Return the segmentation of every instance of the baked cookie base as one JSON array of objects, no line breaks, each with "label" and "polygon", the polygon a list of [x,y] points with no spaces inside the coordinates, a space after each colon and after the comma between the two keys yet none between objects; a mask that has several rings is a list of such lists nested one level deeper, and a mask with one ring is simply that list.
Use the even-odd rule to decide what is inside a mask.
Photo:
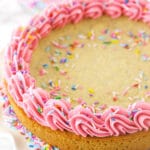
[{"label": "baked cookie base", "polygon": [[47,127],[39,125],[39,124],[27,116],[23,110],[16,104],[10,94],[7,91],[9,101],[13,108],[18,118],[22,123],[25,127],[38,137],[40,138],[47,143],[58,147],[62,150],[149,150],[150,148],[150,131],[142,131],[137,133],[124,135],[116,137],[107,137],[103,138],[93,137],[87,137],[85,138],[66,131],[62,131],[64,132],[58,130],[54,131]]}]

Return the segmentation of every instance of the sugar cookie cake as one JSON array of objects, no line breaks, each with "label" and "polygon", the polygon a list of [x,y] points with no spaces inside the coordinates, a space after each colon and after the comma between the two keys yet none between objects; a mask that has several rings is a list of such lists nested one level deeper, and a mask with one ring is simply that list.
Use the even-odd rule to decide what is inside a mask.
[{"label": "sugar cookie cake", "polygon": [[29,130],[49,144],[56,146],[63,150],[73,150],[77,149],[81,150],[96,150],[100,149],[121,150],[127,149],[134,150],[147,150],[150,146],[149,142],[150,138],[150,73],[149,69],[150,63],[150,53],[149,49],[150,45],[149,17],[150,13],[149,6],[149,2],[142,0],[141,1],[133,0],[126,1],[122,0],[112,1],[98,0],[92,1],[80,1],[70,2],[53,7],[50,6],[41,13],[33,18],[27,26],[18,28],[14,33],[10,44],[6,52],[5,59],[5,79],[9,100],[15,111],[19,119]]}]

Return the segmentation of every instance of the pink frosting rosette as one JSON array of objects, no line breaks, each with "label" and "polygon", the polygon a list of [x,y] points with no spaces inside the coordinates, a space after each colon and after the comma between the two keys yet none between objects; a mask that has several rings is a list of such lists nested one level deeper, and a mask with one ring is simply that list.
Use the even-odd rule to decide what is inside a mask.
[{"label": "pink frosting rosette", "polygon": [[111,2],[107,1],[109,2],[105,2],[105,7],[104,5],[105,9],[105,13],[113,18],[117,18],[121,16],[122,14],[122,6],[119,2],[115,1]]},{"label": "pink frosting rosette", "polygon": [[142,5],[141,5],[137,3],[135,2],[137,1],[129,1],[128,3],[123,6],[123,10],[124,8],[123,13],[126,17],[127,16],[132,20],[140,20],[142,17]]},{"label": "pink frosting rosette", "polygon": [[41,14],[42,15],[37,15],[33,17],[33,18],[30,22],[30,26],[36,29],[36,30],[39,35],[38,36],[39,38],[44,37],[49,33],[50,33],[52,27],[51,26],[50,22],[46,16]]},{"label": "pink frosting rosette", "polygon": [[138,103],[134,105],[133,104],[132,112],[132,116],[133,120],[138,128],[140,129],[138,130],[142,130],[144,129],[148,131],[150,126],[150,104],[144,102],[140,102]]},{"label": "pink frosting rosette", "polygon": [[44,107],[44,111],[43,113],[47,126],[54,130],[60,129],[59,130],[63,131],[64,129],[68,131],[72,131],[69,125],[68,119],[68,115],[71,108],[71,107],[70,103],[64,100],[55,100],[52,99],[48,100]]},{"label": "pink frosting rosette", "polygon": [[87,135],[100,137],[109,136],[110,136],[110,134],[106,128],[103,123],[104,123],[104,121],[101,117],[99,113],[99,115],[93,115],[93,113],[91,109],[89,108],[84,108],[81,106],[77,106],[76,108],[71,111],[69,115],[69,119],[70,125],[73,131],[78,135],[83,135],[81,136],[86,137]]},{"label": "pink frosting rosette", "polygon": [[48,96],[47,92],[40,88],[36,88],[30,87],[29,89],[28,87],[28,92],[23,94],[23,107],[28,116],[34,118],[38,123],[43,122],[43,125],[46,125],[45,120],[44,122],[43,109],[44,105],[49,98],[49,94]]},{"label": "pink frosting rosette", "polygon": [[146,23],[148,23],[150,26],[150,16],[149,18],[150,14],[150,3],[148,3],[145,7],[144,11],[143,12],[142,20]]},{"label": "pink frosting rosette", "polygon": [[68,22],[74,23],[78,23],[82,18],[83,20],[83,6],[79,4],[81,3],[76,2],[72,4],[72,6],[71,4],[69,8],[66,8],[67,11],[69,15],[68,20]]},{"label": "pink frosting rosette", "polygon": [[95,19],[103,15],[103,5],[102,0],[98,0],[100,1],[89,2],[85,3],[84,14],[85,18],[90,18]]},{"label": "pink frosting rosette", "polygon": [[[127,3],[131,2],[137,4],[138,5],[142,5],[140,6],[145,7],[147,5],[148,1],[146,0],[129,0]],[[121,0],[123,1],[125,0]]]},{"label": "pink frosting rosette", "polygon": [[66,24],[67,22],[68,24],[68,18],[67,11],[64,7],[61,7],[57,8],[47,9],[45,12],[46,16],[49,18],[49,22],[52,28],[53,29],[58,28],[62,27],[61,28],[65,26]]},{"label": "pink frosting rosette", "polygon": [[8,82],[12,83],[8,85],[8,90],[9,88],[10,93],[14,98],[17,103],[23,102],[23,98],[22,97],[25,92],[26,94],[26,90],[27,91],[29,87],[34,87],[35,81],[29,74],[19,71],[14,75],[12,75]]},{"label": "pink frosting rosette", "polygon": [[17,43],[18,44],[17,47],[17,51],[20,51],[18,52],[20,55],[18,55],[19,57],[22,56],[21,53],[19,53],[21,51],[27,52],[26,51],[25,47],[26,48],[31,51],[33,51],[33,50],[37,45],[39,41],[40,38],[38,34],[37,35],[37,31],[36,27],[28,26],[26,27],[20,27],[15,31],[13,35],[14,39]]},{"label": "pink frosting rosette", "polygon": [[18,40],[13,38],[11,44],[8,46],[7,51],[5,54],[5,57],[9,59],[9,62],[13,61],[14,53],[17,49],[18,45]]},{"label": "pink frosting rosette", "polygon": [[130,120],[128,112],[125,109],[117,107],[114,107],[106,111],[103,115],[103,116],[105,119],[105,125],[111,135],[113,135],[117,136],[123,134],[130,133],[134,133],[138,131],[138,129],[132,120]]},{"label": "pink frosting rosette", "polygon": [[35,29],[36,28],[28,27],[19,27],[13,34],[12,43],[9,45],[8,50],[6,54],[6,57],[13,61],[14,57],[15,54],[16,59],[20,59],[20,56],[23,60],[24,58],[24,61],[29,62],[30,59],[32,54],[33,49],[37,46],[39,39],[37,32]]},{"label": "pink frosting rosette", "polygon": [[13,60],[6,63],[5,64],[6,67],[5,68],[6,74],[7,72],[6,76],[9,77],[12,75],[14,75],[19,71],[23,72],[27,72],[28,69],[29,71],[29,64],[22,58],[17,59],[17,55],[15,51],[12,58],[11,59]]}]

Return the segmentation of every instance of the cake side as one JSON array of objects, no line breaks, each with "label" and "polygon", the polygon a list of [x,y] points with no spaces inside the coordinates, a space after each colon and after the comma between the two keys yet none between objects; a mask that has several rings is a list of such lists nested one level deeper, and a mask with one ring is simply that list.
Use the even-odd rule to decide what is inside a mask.
[{"label": "cake side", "polygon": [[75,150],[84,150],[82,149],[91,150],[119,150],[127,150],[125,149],[131,150],[135,150],[133,149],[140,150],[146,150],[150,147],[149,143],[150,135],[150,131],[142,131],[137,133],[124,135],[116,137],[99,138],[95,137],[89,137],[89,136],[85,138],[66,131],[61,132],[63,131],[55,130],[57,131],[52,130],[48,127],[42,126],[32,119],[27,117],[27,116],[21,108],[17,106],[17,105],[8,92],[8,98],[10,102],[13,107],[16,114],[18,118],[22,123],[28,129],[34,134],[40,138],[44,141],[50,144],[58,147],[63,150],[70,150],[68,149]]}]

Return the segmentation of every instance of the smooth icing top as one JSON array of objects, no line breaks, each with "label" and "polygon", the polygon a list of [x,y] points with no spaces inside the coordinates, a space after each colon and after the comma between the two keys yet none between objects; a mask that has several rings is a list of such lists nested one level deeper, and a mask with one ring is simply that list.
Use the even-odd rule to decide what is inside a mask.
[{"label": "smooth icing top", "polygon": [[30,74],[29,69],[29,65],[31,58],[33,50],[37,47],[39,40],[47,35],[54,29],[60,28],[64,26],[69,23],[77,23],[84,18],[88,18],[95,19],[105,14],[113,18],[117,18],[123,15],[128,17],[133,20],[139,20],[143,21],[148,24],[150,23],[150,4],[145,0],[119,0],[115,1],[111,0],[110,1],[104,0],[94,0],[90,1],[78,1],[67,4],[60,5],[56,8],[49,6],[44,12],[39,15],[35,16],[26,27],[20,27],[13,33],[11,42],[6,53],[5,68],[6,68],[5,72],[6,80],[8,85],[8,89],[17,104],[24,110],[27,115],[35,120],[40,124],[49,127],[54,130],[66,130],[72,132],[85,137],[90,136],[102,137],[124,135],[122,134],[132,133],[143,130],[149,130],[150,124],[150,104],[145,102],[138,102],[131,105],[126,109],[120,107],[116,107],[112,106],[102,113],[95,113],[91,107],[86,107],[78,106],[73,109],[71,105],[68,101],[51,99],[49,93],[40,88],[35,86],[35,80]]}]

